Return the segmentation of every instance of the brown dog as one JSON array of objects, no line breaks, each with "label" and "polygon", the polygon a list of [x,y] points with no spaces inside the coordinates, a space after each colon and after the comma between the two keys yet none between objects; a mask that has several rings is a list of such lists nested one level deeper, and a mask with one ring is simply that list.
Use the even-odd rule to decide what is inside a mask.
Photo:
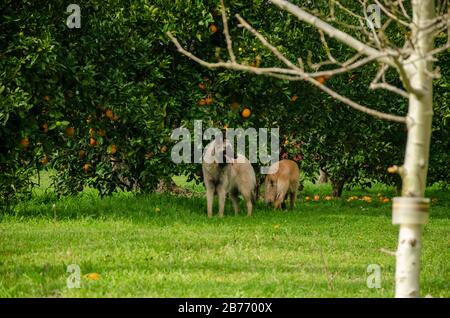
[{"label": "brown dog", "polygon": [[208,217],[212,217],[214,194],[217,193],[219,200],[219,216],[223,217],[226,196],[229,192],[236,215],[239,209],[239,193],[243,196],[247,205],[247,215],[251,216],[253,207],[256,197],[255,193],[256,181],[255,173],[251,164],[245,156],[239,154],[234,158],[228,158],[228,162],[226,162],[227,158],[225,153],[231,145],[228,141],[217,142],[213,141],[208,145],[206,149],[202,166],[204,182],[205,183],[207,202],[207,209]]},{"label": "brown dog", "polygon": [[299,183],[300,172],[296,162],[289,160],[282,160],[275,163],[270,167],[265,179],[265,200],[266,204],[271,204],[272,202],[275,209],[279,209],[284,201],[287,194],[290,196],[290,207],[294,209]]}]

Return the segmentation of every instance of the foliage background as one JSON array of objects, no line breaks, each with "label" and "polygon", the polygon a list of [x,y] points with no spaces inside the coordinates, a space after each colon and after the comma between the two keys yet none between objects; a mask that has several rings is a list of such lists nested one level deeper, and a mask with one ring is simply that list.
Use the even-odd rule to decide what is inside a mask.
[{"label": "foliage background", "polygon": [[[306,177],[314,179],[319,167],[327,171],[335,189],[358,184],[371,185],[375,180],[394,185],[400,181],[384,173],[389,165],[402,163],[405,139],[404,127],[380,121],[354,111],[305,83],[293,83],[236,72],[206,70],[178,53],[165,34],[169,29],[177,36],[182,44],[199,57],[209,60],[225,59],[224,41],[218,1],[182,0],[123,1],[81,1],[81,29],[68,29],[65,24],[67,16],[65,3],[50,1],[27,1],[5,0],[0,5],[0,164],[0,189],[2,201],[8,204],[27,195],[33,184],[30,178],[37,170],[52,168],[58,171],[53,183],[59,195],[75,194],[88,185],[96,188],[103,197],[121,188],[146,192],[153,190],[160,180],[184,173],[198,180],[199,165],[184,164],[176,165],[170,161],[171,131],[182,124],[192,129],[194,119],[201,119],[209,125],[217,127],[280,127],[282,134],[282,156],[299,161]],[[229,16],[239,13],[283,52],[293,59],[314,52],[314,61],[324,60],[325,54],[315,30],[272,6],[266,0],[242,1],[228,1]],[[450,158],[449,101],[449,51],[440,55],[438,64],[444,76],[435,82],[435,112],[428,183],[449,181]],[[385,92],[366,90],[376,71],[376,64],[329,80],[330,87],[371,107],[393,113],[406,114],[406,102]],[[252,36],[238,28],[234,20],[231,26],[235,49],[241,61],[267,66],[279,64]],[[327,14],[327,1],[307,2],[297,0],[323,16]],[[352,54],[338,43],[330,42],[331,51],[342,61]],[[400,28],[393,28],[389,33],[395,41],[401,42],[404,36]],[[248,107],[253,114],[247,120],[239,112]],[[213,99],[210,105],[198,105],[205,98]],[[398,78],[387,76],[395,85],[400,85]],[[217,32],[211,32],[212,23],[218,28]]]}]

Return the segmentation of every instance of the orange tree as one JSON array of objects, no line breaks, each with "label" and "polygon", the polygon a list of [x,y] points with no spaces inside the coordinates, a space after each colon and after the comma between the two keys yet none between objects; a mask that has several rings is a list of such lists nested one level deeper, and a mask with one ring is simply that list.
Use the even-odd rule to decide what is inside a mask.
[{"label": "orange tree", "polygon": [[[29,178],[37,170],[50,167],[56,170],[54,182],[58,194],[74,194],[89,184],[105,196],[118,189],[139,189],[147,192],[155,187],[158,181],[176,174],[186,174],[191,178],[198,178],[199,166],[190,164],[176,165],[170,160],[171,130],[182,125],[192,128],[194,118],[203,120],[204,126],[227,127],[281,127],[282,156],[301,162],[305,174],[314,176],[319,166],[326,169],[339,196],[344,183],[350,185],[376,179],[392,183],[381,173],[400,153],[404,140],[395,140],[386,145],[386,135],[395,135],[399,127],[386,123],[368,124],[362,116],[336,106],[334,101],[303,83],[293,83],[226,71],[216,72],[206,70],[177,53],[165,34],[169,29],[195,54],[206,59],[219,60],[225,58],[223,28],[217,1],[133,1],[116,0],[105,2],[96,0],[81,4],[81,29],[69,29],[65,24],[67,14],[65,5],[49,1],[7,1],[0,5],[2,17],[0,39],[0,107],[0,150],[1,198],[9,201],[21,193],[26,194],[32,185]],[[312,29],[273,8],[264,1],[233,1],[232,10],[243,13],[259,29],[270,34],[275,28],[291,39],[304,39],[301,43],[289,41],[283,43],[274,33],[270,38],[288,54],[313,51],[326,56],[318,47]],[[235,48],[240,61],[255,66],[272,65],[277,62],[252,36],[238,32],[239,46]],[[322,79],[354,94],[367,94],[358,84],[369,79],[369,73],[350,74],[346,81]],[[368,94],[366,98],[374,104],[402,110],[404,105],[383,95]],[[437,161],[445,164],[445,148],[448,143],[442,142]],[[343,59],[347,51],[337,46],[332,49]],[[371,134],[372,150],[367,152],[367,131]],[[444,95],[448,77],[444,77],[440,83]],[[435,174],[437,179],[445,179],[445,169]],[[448,130],[441,126],[442,137],[448,136]],[[346,118],[344,124],[337,118]],[[443,113],[449,106],[444,103]]]}]

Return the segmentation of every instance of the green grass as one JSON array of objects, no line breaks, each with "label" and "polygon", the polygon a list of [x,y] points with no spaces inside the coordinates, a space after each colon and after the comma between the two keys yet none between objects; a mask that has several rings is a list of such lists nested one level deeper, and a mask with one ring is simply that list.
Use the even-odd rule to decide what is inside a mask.
[{"label": "green grass", "polygon": [[[299,200],[294,211],[276,212],[267,208],[259,201],[253,217],[247,218],[243,210],[236,218],[231,212],[231,204],[227,202],[226,215],[223,219],[206,217],[206,203],[202,196],[187,198],[159,194],[136,196],[129,193],[118,193],[109,198],[99,199],[93,190],[87,189],[81,195],[58,200],[48,186],[48,176],[43,176],[41,189],[37,189],[32,200],[18,205],[14,212],[0,216],[0,297],[393,297],[395,259],[381,250],[396,250],[398,227],[391,225],[391,205],[380,203],[376,198],[377,193],[392,197],[393,189],[378,185],[369,191],[360,189],[345,193],[344,197],[367,194],[375,198],[373,202],[337,200],[314,202]],[[423,295],[429,294],[435,297],[450,297],[449,194],[430,187],[427,195],[438,199],[432,206],[430,221],[424,232],[421,285]],[[100,273],[100,280],[81,279],[81,289],[68,289],[66,285],[68,264],[79,264],[83,275],[89,273]],[[368,264],[381,265],[382,284],[380,289],[369,289],[366,285]],[[330,192],[329,186],[317,186],[307,183],[301,196],[318,194],[324,196]],[[201,192],[202,186],[187,185],[193,190]],[[185,184],[184,178],[175,178],[176,183]]]}]

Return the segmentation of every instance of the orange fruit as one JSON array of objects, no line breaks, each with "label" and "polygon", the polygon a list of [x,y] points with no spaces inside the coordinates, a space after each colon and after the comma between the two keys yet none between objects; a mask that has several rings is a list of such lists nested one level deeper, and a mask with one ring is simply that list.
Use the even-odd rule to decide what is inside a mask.
[{"label": "orange fruit", "polygon": [[116,145],[113,144],[109,146],[108,149],[108,153],[113,154],[115,154],[116,153],[118,149]]},{"label": "orange fruit", "polygon": [[97,144],[97,143],[96,139],[91,137],[89,140],[89,144],[91,147],[95,147]]},{"label": "orange fruit", "polygon": [[209,30],[213,33],[216,33],[218,29],[216,25],[215,24],[211,24],[209,28],[211,29]]},{"label": "orange fruit", "polygon": [[167,146],[162,146],[160,149],[160,150],[162,153],[166,153],[167,151]]},{"label": "orange fruit", "polygon": [[83,169],[86,173],[90,170],[91,166],[91,164],[87,163],[83,165]]},{"label": "orange fruit", "polygon": [[74,136],[75,133],[75,129],[72,127],[67,127],[65,131],[67,136],[71,137]]},{"label": "orange fruit", "polygon": [[152,159],[154,155],[153,152],[148,152],[145,154],[145,158],[149,160]]},{"label": "orange fruit", "polygon": [[205,88],[206,88],[204,83],[199,83],[198,86],[201,90],[205,90]]},{"label": "orange fruit", "polygon": [[319,201],[320,200],[320,196],[318,195],[314,195],[314,201]]},{"label": "orange fruit", "polygon": [[89,135],[90,137],[94,137],[95,130],[93,129],[95,128],[90,128],[89,131]]},{"label": "orange fruit", "polygon": [[85,157],[86,153],[84,150],[80,150],[79,153],[79,157],[81,158]]},{"label": "orange fruit", "polygon": [[241,114],[243,118],[248,118],[250,117],[251,113],[250,109],[246,108],[245,107],[241,113]]},{"label": "orange fruit", "polygon": [[390,201],[390,199],[388,198],[384,198],[382,202],[385,203],[391,202]]},{"label": "orange fruit", "polygon": [[297,95],[293,95],[291,98],[291,101],[294,102],[298,99],[298,96]]},{"label": "orange fruit", "polygon": [[50,99],[51,98],[47,95],[46,94],[43,98],[44,100],[48,102]]},{"label": "orange fruit", "polygon": [[320,84],[324,84],[326,80],[324,76],[321,76],[317,78],[317,80]]},{"label": "orange fruit", "polygon": [[41,130],[42,128],[43,133],[47,133],[49,129],[48,130],[48,125],[49,124],[45,123],[41,125]]},{"label": "orange fruit", "polygon": [[114,117],[114,115],[111,109],[107,109],[105,113],[106,117],[112,120]]},{"label": "orange fruit", "polygon": [[84,277],[90,280],[99,280],[101,278],[100,274],[96,273],[91,273],[84,275]]},{"label": "orange fruit", "polygon": [[205,104],[208,105],[209,105],[213,103],[213,98],[211,97],[207,97],[205,100]]},{"label": "orange fruit", "polygon": [[20,143],[24,148],[28,148],[29,146],[29,142],[30,144],[28,137],[23,137],[25,138],[21,139]]},{"label": "orange fruit", "polygon": [[198,101],[198,105],[202,106],[206,105],[206,103],[205,99],[201,99]]},{"label": "orange fruit", "polygon": [[41,158],[39,162],[43,165],[46,165],[48,162],[48,157],[47,155],[43,155],[45,156]]},{"label": "orange fruit", "polygon": [[328,196],[330,195],[326,196],[325,195],[325,200],[328,201],[332,200],[332,196]]},{"label": "orange fruit", "polygon": [[305,196],[305,201],[309,201],[311,199],[310,196]]}]

